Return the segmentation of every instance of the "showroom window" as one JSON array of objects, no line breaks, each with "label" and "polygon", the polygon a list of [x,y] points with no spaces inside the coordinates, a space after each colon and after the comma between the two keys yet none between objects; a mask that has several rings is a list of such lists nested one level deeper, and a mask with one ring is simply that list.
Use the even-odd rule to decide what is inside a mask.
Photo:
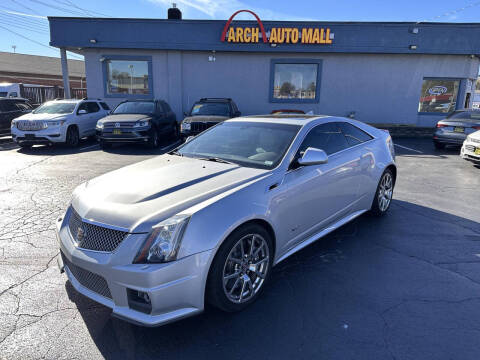
[{"label": "showroom window", "polygon": [[292,103],[313,102],[318,102],[319,96],[319,81],[321,69],[321,60],[299,59],[278,59],[272,60],[271,69],[270,102],[288,102]]},{"label": "showroom window", "polygon": [[106,96],[109,97],[151,97],[152,87],[151,61],[150,59],[128,58],[109,58],[104,60],[104,69],[106,84]]},{"label": "showroom window", "polygon": [[422,85],[418,108],[418,112],[423,113],[448,113],[455,110],[459,88],[460,80],[456,79],[424,79]]}]

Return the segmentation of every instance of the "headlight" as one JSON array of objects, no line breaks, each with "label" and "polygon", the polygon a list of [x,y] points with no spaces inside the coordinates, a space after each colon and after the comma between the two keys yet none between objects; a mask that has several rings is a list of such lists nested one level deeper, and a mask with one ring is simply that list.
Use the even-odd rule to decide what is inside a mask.
[{"label": "headlight", "polygon": [[102,129],[104,128],[104,123],[102,122],[97,122],[96,127],[96,128],[101,130]]},{"label": "headlight", "polygon": [[16,124],[16,122],[14,121],[11,122],[11,127],[12,129],[15,128]]},{"label": "headlight", "polygon": [[142,127],[146,127],[150,125],[149,121],[137,121],[134,125],[133,127],[136,128]]},{"label": "headlight", "polygon": [[189,123],[181,123],[181,131],[185,131],[183,130],[187,131],[191,130],[191,124]]},{"label": "headlight", "polygon": [[466,141],[469,142],[471,141],[471,137],[469,136],[467,136]]},{"label": "headlight", "polygon": [[44,128],[46,128],[50,126],[62,126],[65,122],[65,120],[59,120],[57,121],[48,121],[44,122]]},{"label": "headlight", "polygon": [[153,227],[151,232],[142,246],[135,258],[134,263],[161,263],[176,260],[179,247],[185,230],[191,216],[185,215],[176,215]]}]

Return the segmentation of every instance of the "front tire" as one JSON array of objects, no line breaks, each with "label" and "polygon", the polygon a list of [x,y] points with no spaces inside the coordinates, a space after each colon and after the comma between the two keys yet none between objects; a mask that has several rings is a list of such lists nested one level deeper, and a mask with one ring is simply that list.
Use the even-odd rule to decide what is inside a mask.
[{"label": "front tire", "polygon": [[154,149],[158,147],[159,145],[159,138],[158,133],[156,129],[152,128],[150,136],[148,140],[147,146],[151,149]]},{"label": "front tire", "polygon": [[100,146],[103,150],[110,149],[112,146],[112,144],[107,142],[103,140],[100,141]]},{"label": "front tire", "polygon": [[446,145],[437,141],[432,142],[434,143],[434,147],[439,150],[444,149],[445,149]]},{"label": "front tire", "polygon": [[19,143],[18,146],[23,149],[26,149],[27,150],[32,148],[32,145],[30,144],[23,144]]},{"label": "front tire", "polygon": [[255,301],[263,290],[270,276],[274,256],[271,236],[264,227],[257,224],[248,224],[234,231],[224,242],[219,249],[211,266],[207,282],[207,301],[214,306],[226,312],[235,312],[243,309]]},{"label": "front tire", "polygon": [[376,216],[383,216],[388,210],[391,204],[393,196],[393,191],[395,182],[394,178],[393,173],[390,169],[386,169],[382,175],[380,179],[374,199],[372,205],[371,209],[371,213]]},{"label": "front tire", "polygon": [[78,128],[75,126],[71,126],[67,129],[66,140],[66,144],[70,147],[77,147],[79,144],[80,140]]}]

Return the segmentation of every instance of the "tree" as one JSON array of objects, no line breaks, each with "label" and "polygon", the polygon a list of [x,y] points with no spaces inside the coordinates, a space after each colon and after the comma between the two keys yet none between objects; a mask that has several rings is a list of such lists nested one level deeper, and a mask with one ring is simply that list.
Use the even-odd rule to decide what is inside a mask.
[{"label": "tree", "polygon": [[291,93],[295,91],[295,86],[289,82],[285,82],[281,85],[280,90],[280,95],[287,96],[291,94]]}]

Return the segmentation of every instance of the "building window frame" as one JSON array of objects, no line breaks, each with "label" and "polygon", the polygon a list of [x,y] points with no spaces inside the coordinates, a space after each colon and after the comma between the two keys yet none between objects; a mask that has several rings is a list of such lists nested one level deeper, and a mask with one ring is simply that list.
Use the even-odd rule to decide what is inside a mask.
[{"label": "building window frame", "polygon": [[[464,78],[446,77],[423,77],[422,80],[420,88],[421,91],[421,89],[425,80],[433,80],[454,81],[459,81],[457,93],[455,101],[455,107],[454,111],[458,109],[459,109],[458,103],[461,92],[461,90]],[[419,115],[425,115],[442,116],[444,117],[450,113],[448,112],[433,112],[417,111],[418,116]],[[417,100],[417,108],[418,106],[418,102],[420,101],[421,93],[420,96]]]},{"label": "building window frame", "polygon": [[[271,59],[270,66],[270,73],[269,96],[269,103],[292,103],[296,104],[309,103],[318,103],[320,98],[321,78],[323,59],[303,58],[282,58],[280,59]],[[309,99],[288,99],[274,98],[275,67],[278,64],[316,64],[317,66],[316,86],[315,91],[315,98]]]},{"label": "building window frame", "polygon": [[[104,93],[104,98],[115,98],[138,99],[150,99],[154,98],[153,84],[152,57],[150,56],[141,56],[119,55],[101,55],[100,58],[102,62],[103,81]],[[146,61],[148,64],[148,94],[126,94],[122,93],[114,94],[108,93],[108,87],[107,83],[108,79],[108,71],[107,64],[109,60],[134,61]]]}]

